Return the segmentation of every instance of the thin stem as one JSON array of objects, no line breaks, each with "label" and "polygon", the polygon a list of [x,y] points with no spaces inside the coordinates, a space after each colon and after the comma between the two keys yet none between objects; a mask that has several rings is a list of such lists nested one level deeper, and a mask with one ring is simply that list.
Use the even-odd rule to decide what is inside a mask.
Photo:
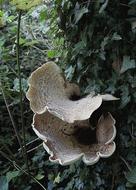
[{"label": "thin stem", "polygon": [[115,189],[114,188],[114,184],[115,186],[114,182],[115,184],[115,176],[113,174],[112,179],[111,190]]},{"label": "thin stem", "polygon": [[27,153],[29,153],[35,150],[43,145],[43,143],[42,143],[37,146],[27,151]]},{"label": "thin stem", "polygon": [[0,139],[0,143],[3,145],[1,150],[4,148],[12,158],[12,159],[16,160],[15,157],[15,156],[6,144],[7,143],[5,143],[1,140]]},{"label": "thin stem", "polygon": [[9,157],[7,154],[2,151],[0,151],[0,154],[9,161],[12,162],[13,162]]},{"label": "thin stem", "polygon": [[119,156],[122,161],[124,162],[130,172],[132,170],[130,166],[126,160],[121,156]]},{"label": "thin stem", "polygon": [[25,160],[26,166],[29,172],[28,159],[27,160],[26,144],[25,129],[24,123],[23,110],[23,96],[22,87],[21,74],[20,59],[19,61],[20,51],[20,29],[21,17],[22,13],[20,9],[19,13],[18,18],[17,34],[17,38],[16,51],[17,64],[18,70],[19,85],[20,97],[20,103],[21,119],[22,131],[23,139],[23,143],[24,147],[23,147],[25,155]]},{"label": "thin stem", "polygon": [[[26,144],[26,147],[39,140],[40,140],[39,137],[31,141]],[[20,148],[17,150],[20,151],[22,149]]]},{"label": "thin stem", "polygon": [[133,8],[133,7],[127,4],[121,3],[120,4],[120,5],[125,6],[129,8]]},{"label": "thin stem", "polygon": [[10,110],[8,105],[4,91],[1,85],[1,90],[4,101],[9,115],[13,128],[15,132],[15,134],[17,138],[19,145],[22,151],[23,157],[25,157],[24,150],[23,152],[23,147],[21,142],[21,138],[18,131],[13,118]]},{"label": "thin stem", "polygon": [[47,189],[35,178],[35,177],[26,171],[24,170],[18,165],[14,162],[15,163],[13,163],[15,168],[19,170],[29,176],[38,184],[45,190]]},{"label": "thin stem", "polygon": [[15,168],[23,173],[24,173],[30,177],[38,184],[45,190],[47,189],[35,178],[35,177],[28,172],[23,169],[14,161],[9,158],[8,155],[5,155],[7,154],[2,151],[0,151],[0,154],[10,162],[12,163]]}]

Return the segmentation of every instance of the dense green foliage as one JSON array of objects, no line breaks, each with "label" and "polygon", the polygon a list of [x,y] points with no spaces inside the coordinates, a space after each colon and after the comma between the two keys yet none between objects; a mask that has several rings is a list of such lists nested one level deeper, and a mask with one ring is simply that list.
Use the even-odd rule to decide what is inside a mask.
[{"label": "dense green foliage", "polygon": [[[56,0],[54,3],[49,1],[43,5],[35,7],[40,1],[33,1],[34,4],[25,5],[26,1],[15,0],[10,4],[1,0],[0,23],[0,81],[1,85],[0,100],[0,132],[0,176],[0,186],[2,190],[12,189],[16,190],[43,189],[35,180],[36,179],[49,190],[55,189],[60,190],[64,189],[67,190],[124,190],[136,188],[136,88],[136,0],[115,1],[101,0],[95,1],[87,0]],[[93,115],[93,118],[98,118],[101,113],[108,110],[112,113],[116,120],[117,134],[116,140],[117,150],[109,159],[101,159],[98,163],[93,166],[87,166],[80,162],[66,167],[53,164],[48,161],[48,156],[41,145],[41,141],[39,140],[32,142],[36,137],[31,128],[32,114],[29,107],[29,103],[25,97],[25,93],[28,87],[27,83],[27,79],[31,72],[40,65],[49,60],[55,60],[65,71],[66,77],[71,81],[77,82],[82,88],[82,92],[87,93],[91,91],[98,93],[110,93],[115,95],[121,99],[117,102],[103,105],[102,110],[98,109]],[[20,109],[19,103],[20,99],[20,95],[18,69],[16,61],[17,32],[18,14],[23,9],[21,20],[20,45],[20,58],[23,96],[23,116],[24,118],[26,142],[32,143],[27,145],[29,170],[27,170],[21,151],[17,151],[20,148],[16,137],[14,133],[11,121],[5,105],[4,94],[5,96],[12,116],[23,145],[23,134],[21,126]],[[28,175],[24,172],[28,171]],[[32,149],[38,146],[38,148]]]},{"label": "dense green foliage", "polygon": [[[133,168],[136,164],[136,151],[135,153],[136,145],[136,99],[136,45],[136,1],[125,1],[62,1],[58,3],[59,25],[64,33],[65,39],[67,44],[68,54],[66,62],[67,66],[66,73],[69,79],[77,81],[86,93],[93,90],[96,92],[101,93],[105,92],[114,94],[118,97],[120,97],[120,101],[109,106],[104,107],[102,111],[106,110],[110,110],[118,122],[116,124],[118,133],[116,140],[117,146],[117,150],[110,160],[103,161],[97,164],[89,173],[96,173],[90,178],[94,182],[97,178],[97,174],[100,178],[100,184],[95,183],[96,186],[91,189],[113,189],[113,185],[115,189],[126,189],[133,185],[129,183],[125,186],[126,180],[126,169],[123,165],[122,160],[129,164]],[[127,176],[128,181],[135,184],[136,175],[135,170]],[[84,188],[87,189],[86,181],[89,181],[90,174],[87,179],[87,176],[84,181]],[[99,115],[98,111],[91,117]],[[100,171],[96,172],[96,167],[98,167]],[[104,177],[105,172],[108,176]]]}]

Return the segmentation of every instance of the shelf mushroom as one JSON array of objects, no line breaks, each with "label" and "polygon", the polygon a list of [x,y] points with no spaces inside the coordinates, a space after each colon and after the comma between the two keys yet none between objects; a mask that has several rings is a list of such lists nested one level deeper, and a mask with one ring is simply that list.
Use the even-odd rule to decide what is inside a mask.
[{"label": "shelf mushroom", "polygon": [[[33,123],[32,125],[35,132],[43,141],[43,145],[46,150],[50,155],[49,159],[53,162],[58,163],[62,165],[67,165],[72,163],[81,158],[86,164],[91,165],[97,162],[100,157],[109,157],[115,150],[115,146],[114,139],[116,135],[115,121],[109,112],[106,116],[102,115],[99,120],[95,131],[91,130],[91,124],[89,123],[89,119],[94,111],[98,109],[101,105],[103,100],[104,101],[118,100],[119,99],[109,94],[99,95],[101,94],[95,95],[91,92],[90,94],[83,98],[80,97],[80,91],[79,86],[75,84],[65,80],[61,70],[54,62],[49,62],[44,64],[32,73],[28,81],[29,84],[29,88],[26,96],[30,102],[30,106],[33,112],[34,112]],[[94,132],[96,137],[95,141],[92,140],[94,136]],[[74,96],[77,99],[73,99]]]},{"label": "shelf mushroom", "polygon": [[41,114],[48,110],[49,112],[63,120],[69,123],[72,123],[77,120],[84,120],[88,119],[95,110],[99,108],[103,101],[115,100],[119,99],[109,94],[101,95],[95,95],[91,92],[90,94],[83,98],[73,101],[70,97],[75,96],[79,97],[80,95],[80,90],[78,86],[65,80],[59,67],[53,62],[48,62],[40,67],[35,71],[32,73],[28,81],[29,85],[29,89],[27,93],[27,97],[30,102],[30,106],[33,112],[36,113]]},{"label": "shelf mushroom", "polygon": [[114,139],[116,134],[115,121],[109,112],[106,117],[101,116],[96,127],[96,139],[92,143],[92,139],[94,135],[94,131],[91,130],[90,125],[88,120],[80,121],[71,124],[64,121],[49,113],[50,112],[46,112],[42,114],[35,114],[33,120],[33,128],[35,132],[43,141],[43,145],[46,150],[50,155],[49,160],[55,163],[58,163],[62,165],[67,165],[73,163],[78,160],[82,158],[83,162],[88,165],[91,165],[97,162],[101,158],[99,157],[105,158],[111,156],[115,150],[115,146]]}]

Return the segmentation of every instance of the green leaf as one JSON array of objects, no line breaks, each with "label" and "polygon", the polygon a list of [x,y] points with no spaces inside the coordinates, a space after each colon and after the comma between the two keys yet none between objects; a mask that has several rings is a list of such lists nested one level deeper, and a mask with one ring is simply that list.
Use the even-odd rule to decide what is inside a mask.
[{"label": "green leaf", "polygon": [[9,182],[14,178],[18,176],[20,172],[18,171],[9,171],[6,175],[7,181]]},{"label": "green leaf", "polygon": [[106,44],[107,45],[109,41],[109,37],[107,36],[108,37],[104,37],[103,41],[101,42],[101,46],[100,44],[102,50],[104,51],[105,49]]},{"label": "green leaf", "polygon": [[0,11],[0,16],[1,18],[4,14],[4,13],[1,9]]},{"label": "green leaf", "polygon": [[123,185],[119,185],[117,188],[117,190],[126,190],[125,186]]},{"label": "green leaf", "polygon": [[127,175],[126,177],[129,182],[132,183],[136,184],[136,165]]},{"label": "green leaf", "polygon": [[101,14],[106,8],[108,4],[108,1],[110,0],[105,0],[105,1],[102,5],[99,11],[99,14]]},{"label": "green leaf", "polygon": [[6,12],[4,14],[4,12],[0,10],[0,28],[6,25],[6,23],[8,16]]},{"label": "green leaf", "polygon": [[46,10],[44,10],[40,12],[40,17],[39,18],[41,22],[46,20],[48,18],[48,14]]},{"label": "green leaf", "polygon": [[11,4],[16,6],[16,8],[20,10],[25,10],[23,11],[28,10],[35,6],[39,5],[42,1],[43,0],[11,0]]},{"label": "green leaf", "polygon": [[27,186],[24,190],[30,190],[32,187],[31,186]]},{"label": "green leaf", "polygon": [[9,187],[8,182],[6,176],[0,176],[0,190],[8,190],[8,185]]},{"label": "green leaf", "polygon": [[40,174],[38,174],[34,177],[38,180],[40,180],[44,178],[44,175],[43,175],[39,173]]},{"label": "green leaf", "polygon": [[121,100],[120,104],[121,102],[120,109],[121,109],[125,107],[131,100],[129,89],[129,86],[127,85],[123,85],[120,87],[121,93]]},{"label": "green leaf", "polygon": [[53,58],[57,57],[58,53],[56,50],[48,50],[47,53],[48,58]]},{"label": "green leaf", "polygon": [[128,182],[126,183],[126,187],[131,188],[132,188],[136,185],[135,184]]},{"label": "green leaf", "polygon": [[65,71],[67,80],[68,79],[71,80],[75,71],[75,66],[70,65],[72,66],[68,67]]},{"label": "green leaf", "polygon": [[31,41],[27,41],[22,45],[25,46],[32,46],[39,43],[38,42],[37,40],[33,40]]},{"label": "green leaf", "polygon": [[[23,78],[22,77],[21,83],[22,81],[22,89],[25,93],[26,92],[28,87],[27,80]],[[13,89],[18,92],[20,91],[19,84],[19,80],[20,79],[16,78],[13,83],[14,84]]]},{"label": "green leaf", "polygon": [[118,32],[115,32],[112,37],[112,41],[113,40],[117,41],[122,39],[122,37],[118,34],[116,33]]},{"label": "green leaf", "polygon": [[55,177],[54,182],[55,183],[59,183],[61,179],[60,174],[59,172],[58,175]]},{"label": "green leaf", "polygon": [[22,45],[26,43],[26,39],[24,38],[19,38],[19,44]]},{"label": "green leaf", "polygon": [[77,24],[81,18],[82,18],[84,14],[88,13],[88,9],[84,7],[83,8],[76,10],[75,11],[75,24]]},{"label": "green leaf", "polygon": [[136,33],[136,21],[134,20],[135,21],[131,21],[131,26],[133,34],[134,33]]},{"label": "green leaf", "polygon": [[134,59],[130,59],[130,56],[124,56],[123,58],[123,62],[120,72],[121,74],[127,71],[127,70],[136,68],[136,64]]},{"label": "green leaf", "polygon": [[136,4],[136,0],[131,0],[129,3],[129,5],[134,4]]}]

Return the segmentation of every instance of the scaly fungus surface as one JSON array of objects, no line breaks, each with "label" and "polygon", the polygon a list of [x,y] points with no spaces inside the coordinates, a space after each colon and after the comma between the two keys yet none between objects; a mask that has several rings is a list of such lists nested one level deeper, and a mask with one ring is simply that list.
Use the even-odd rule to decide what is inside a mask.
[{"label": "scaly fungus surface", "polygon": [[[103,101],[107,101],[116,100],[119,99],[109,94],[99,95],[101,94],[95,95],[94,92],[90,92],[90,94],[83,98],[80,97],[80,90],[77,84],[71,83],[68,81],[66,81],[60,68],[53,62],[49,62],[44,64],[32,73],[28,81],[29,85],[29,88],[27,93],[27,97],[30,102],[30,107],[34,113],[33,122],[32,126],[36,134],[44,141],[43,144],[46,150],[50,155],[50,160],[53,162],[58,163],[62,165],[66,165],[72,163],[81,158],[86,164],[90,165],[96,163],[100,157],[109,157],[113,153],[115,149],[115,145],[114,140],[116,134],[115,121],[109,112],[106,116],[102,115],[99,120],[95,132],[91,128],[91,124],[89,123],[89,119],[94,111],[98,109],[101,105]],[[93,139],[94,135],[97,138]],[[73,97],[76,97],[74,101]]]}]

